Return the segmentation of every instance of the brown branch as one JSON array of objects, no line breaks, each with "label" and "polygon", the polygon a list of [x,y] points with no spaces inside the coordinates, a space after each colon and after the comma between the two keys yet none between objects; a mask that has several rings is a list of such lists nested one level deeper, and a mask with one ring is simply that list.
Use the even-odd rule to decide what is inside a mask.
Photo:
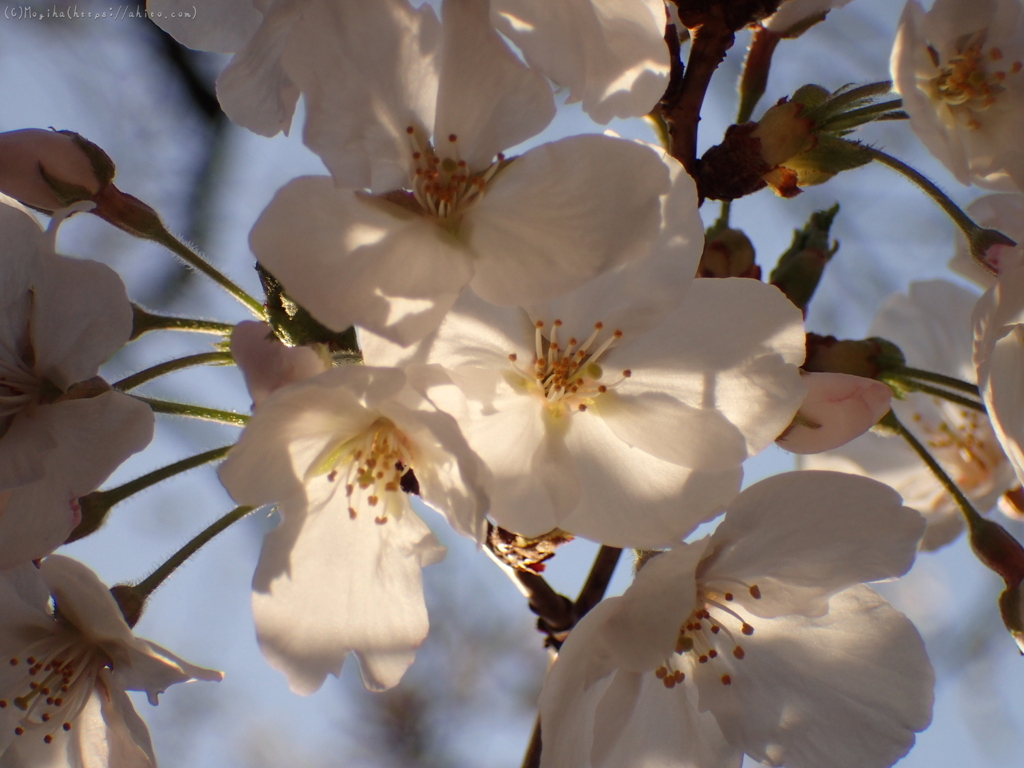
[{"label": "brown branch", "polygon": [[541,735],[541,723],[539,713],[534,725],[529,744],[525,753],[521,768],[539,768],[542,748]]},{"label": "brown branch", "polygon": [[667,93],[668,100],[662,100],[661,107],[662,115],[668,126],[670,138],[669,153],[683,164],[687,171],[693,176],[696,162],[697,140],[697,128],[703,103],[711,78],[735,40],[735,33],[725,22],[721,15],[709,13],[700,25],[691,29],[691,46],[689,58],[678,90],[673,93]]},{"label": "brown branch", "polygon": [[622,552],[621,548],[602,545],[597,555],[586,580],[574,605],[577,622],[602,600],[609,584]]}]

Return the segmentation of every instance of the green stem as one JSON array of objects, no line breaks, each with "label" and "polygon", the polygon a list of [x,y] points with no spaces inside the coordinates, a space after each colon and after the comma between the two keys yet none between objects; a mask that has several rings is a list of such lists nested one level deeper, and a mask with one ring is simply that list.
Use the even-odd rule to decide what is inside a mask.
[{"label": "green stem", "polygon": [[235,412],[208,408],[194,405],[166,401],[135,395],[130,396],[149,405],[154,412],[211,421],[243,427],[248,421],[248,415]]},{"label": "green stem", "polygon": [[731,200],[722,200],[719,216],[713,224],[711,230],[715,232],[720,232],[725,229],[728,228],[731,210]]},{"label": "green stem", "polygon": [[894,381],[901,387],[931,395],[960,405],[982,413],[988,413],[984,404],[938,387],[933,386],[899,376],[888,376],[887,379]]},{"label": "green stem", "polygon": [[162,245],[174,253],[184,261],[213,280],[237,300],[249,309],[252,314],[261,320],[267,319],[262,304],[246,292],[203,258],[178,240],[162,227],[160,231],[148,233],[149,238]]},{"label": "green stem", "polygon": [[217,335],[229,335],[235,327],[230,324],[196,319],[159,315],[149,312],[138,305],[132,304],[134,319],[131,341],[150,331],[159,330],[173,330],[202,333]]},{"label": "green stem", "polygon": [[228,365],[234,361],[229,351],[212,352],[196,354],[168,361],[145,369],[112,384],[113,388],[123,392],[134,388],[146,382],[172,372],[194,366],[219,363]]},{"label": "green stem", "polygon": [[962,380],[937,373],[909,367],[903,367],[894,372],[902,378],[910,378],[940,384],[947,387],[965,392],[980,397],[980,391],[978,386]]},{"label": "green stem", "polygon": [[902,174],[926,193],[940,206],[960,229],[967,240],[972,257],[988,271],[994,273],[994,269],[985,259],[985,254],[989,247],[996,245],[1013,246],[1017,244],[1005,235],[995,230],[981,228],[936,185],[916,170],[894,157],[876,148],[859,144],[877,161]]},{"label": "green stem", "polygon": [[245,506],[239,506],[216,521],[201,532],[180,549],[150,575],[132,588],[136,596],[144,600],[175,570],[185,562],[203,546],[224,530],[253,511],[255,507]]},{"label": "green stem", "polygon": [[905,439],[910,446],[926,464],[946,490],[951,495],[967,521],[968,525],[973,527],[976,523],[985,521],[959,488],[952,480],[937,461],[924,446],[898,419],[891,410],[879,423],[892,429]]},{"label": "green stem", "polygon": [[118,503],[139,492],[174,476],[224,457],[232,446],[228,445],[197,454],[153,471],[114,488],[93,492],[79,499],[82,516],[81,522],[74,530],[65,543],[69,543],[94,533],[103,523],[110,509]]}]

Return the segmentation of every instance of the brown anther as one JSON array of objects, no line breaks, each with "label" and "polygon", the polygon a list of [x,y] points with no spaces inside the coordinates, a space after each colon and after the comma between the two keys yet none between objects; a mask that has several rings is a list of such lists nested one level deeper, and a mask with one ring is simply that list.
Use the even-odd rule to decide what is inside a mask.
[{"label": "brown anther", "polygon": [[594,323],[594,329],[599,330],[603,329],[603,322],[599,321]]},{"label": "brown anther", "polygon": [[1003,57],[1003,53],[999,48],[993,47],[990,51],[989,56],[995,61],[1001,60]]},{"label": "brown anther", "polygon": [[663,679],[667,676],[668,672],[667,667],[661,666],[655,670],[655,675],[657,679]]},{"label": "brown anther", "polygon": [[749,636],[754,633],[754,629],[750,624],[744,623],[741,628],[742,634]]},{"label": "brown anther", "polygon": [[48,722],[50,719],[50,715],[44,712],[41,716],[41,720],[44,722]]},{"label": "brown anther", "polygon": [[713,649],[709,650],[708,655],[712,659],[717,657],[718,653],[716,649]]},{"label": "brown anther", "polygon": [[585,404],[581,404],[579,405],[578,406],[578,411],[582,412],[587,410],[587,406]]},{"label": "brown anther", "polygon": [[745,653],[742,647],[736,646],[733,651],[734,658],[741,659],[745,658]]},{"label": "brown anther", "polygon": [[62,727],[64,731],[70,731],[72,726],[70,722],[66,722],[64,723],[63,723]]},{"label": "brown anther", "polygon": [[622,373],[623,377],[627,378],[631,377],[632,373],[630,369],[626,369],[622,371]]},{"label": "brown anther", "polygon": [[621,338],[623,336],[623,332],[620,330],[615,330],[613,333],[613,337],[617,339]]},{"label": "brown anther", "polygon": [[708,656],[706,655],[701,655],[698,659],[699,663],[707,663],[708,661]]},{"label": "brown anther", "polygon": [[599,394],[603,394],[607,392],[607,387],[604,385],[599,385],[598,390]]},{"label": "brown anther", "polygon": [[1010,70],[1011,74],[1016,74],[1020,72],[1024,66],[1020,61],[1015,61],[1011,66]]},{"label": "brown anther", "polygon": [[[60,707],[63,703],[63,699],[59,697],[58,697],[54,699],[54,705]],[[63,692],[64,691],[68,690],[67,689],[62,687]]]},{"label": "brown anther", "polygon": [[399,488],[399,484],[393,481],[385,484],[385,492],[397,492]]},{"label": "brown anther", "polygon": [[513,353],[512,353],[508,355],[508,359],[514,363],[517,359],[517,354]]},{"label": "brown anther", "polygon": [[24,734],[24,730],[23,728],[19,726],[14,729],[14,731],[15,735],[19,736]]},{"label": "brown anther", "polygon": [[732,684],[731,683],[731,679],[730,675],[726,674],[727,675],[722,675],[721,680],[722,684],[727,686]]},{"label": "brown anther", "polygon": [[674,677],[667,677],[662,680],[664,686],[668,689],[674,688],[676,684]]},{"label": "brown anther", "polygon": [[726,592],[724,595],[724,599],[727,601],[731,601],[734,599],[734,595],[730,592]]},{"label": "brown anther", "polygon": [[541,320],[537,320],[534,324],[536,329],[542,329],[544,326],[544,322]]},{"label": "brown anther", "polygon": [[414,133],[414,127],[412,126],[407,126],[406,131],[406,133],[410,135]]},{"label": "brown anther", "polygon": [[352,520],[356,519],[357,515],[357,510],[353,507],[350,506],[348,509],[349,516]]},{"label": "brown anther", "polygon": [[330,482],[334,482],[336,480],[338,473],[337,469],[333,469],[327,476],[327,480]]},{"label": "brown anther", "polygon": [[17,659],[15,658],[11,658],[9,662],[11,666],[15,666],[19,663]]},{"label": "brown anther", "polygon": [[52,743],[53,738],[52,735],[48,734],[46,735],[45,735],[43,739],[44,743],[48,744]]},{"label": "brown anther", "polygon": [[6,708],[7,707],[7,703],[6,700],[0,700],[0,709]]},{"label": "brown anther", "polygon": [[354,485],[352,484],[346,484],[346,495],[350,497],[351,497],[354,492]]},{"label": "brown anther", "polygon": [[367,498],[367,503],[371,506],[376,506],[380,498],[374,495],[372,495]]},{"label": "brown anther", "polygon": [[31,665],[35,665],[37,663],[36,662],[35,658],[30,656],[26,659],[27,663]]},{"label": "brown anther", "polygon": [[449,142],[456,142],[458,138],[456,134],[449,134],[448,138]]},{"label": "brown anther", "polygon": [[761,599],[761,591],[757,585],[752,585],[749,590],[751,595],[755,599]]},{"label": "brown anther", "polygon": [[36,690],[38,687],[38,683],[34,682],[31,682],[29,686],[31,690]]},{"label": "brown anther", "polygon": [[383,525],[387,523],[387,518],[386,516],[384,517],[376,517],[374,518],[374,522],[378,525]]},{"label": "brown anther", "polygon": [[720,631],[721,627],[717,625],[712,625],[711,630],[712,633],[717,635]]}]

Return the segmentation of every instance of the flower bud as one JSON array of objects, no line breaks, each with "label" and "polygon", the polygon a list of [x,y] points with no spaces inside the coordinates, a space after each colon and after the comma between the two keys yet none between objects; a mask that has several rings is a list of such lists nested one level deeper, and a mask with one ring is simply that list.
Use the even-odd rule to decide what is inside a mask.
[{"label": "flower bud", "polygon": [[804,314],[827,264],[838,249],[838,243],[829,244],[829,230],[840,206],[836,204],[830,209],[813,213],[803,229],[795,231],[792,245],[780,258],[769,279],[770,283],[779,288]]},{"label": "flower bud", "polygon": [[697,277],[712,277],[716,278],[741,277],[760,279],[761,275],[760,267],[755,263],[755,251],[751,242],[742,231],[725,227],[713,227],[706,232],[705,245],[697,272]]},{"label": "flower bud", "polygon": [[871,379],[840,373],[805,373],[803,377],[808,393],[792,424],[776,441],[779,446],[792,453],[811,454],[831,450],[847,443],[864,433],[878,422],[889,411],[892,392],[885,384]]},{"label": "flower bud", "polygon": [[113,165],[103,151],[74,132],[37,129],[21,129],[0,134],[0,191],[29,207],[49,213],[81,200],[92,199],[113,177]]}]

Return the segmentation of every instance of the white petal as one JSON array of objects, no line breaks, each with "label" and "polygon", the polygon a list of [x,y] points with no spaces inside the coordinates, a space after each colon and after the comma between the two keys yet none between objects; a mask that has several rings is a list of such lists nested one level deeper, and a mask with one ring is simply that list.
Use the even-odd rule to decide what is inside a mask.
[{"label": "white petal", "polygon": [[[221,107],[232,121],[262,136],[273,136],[282,130],[288,132],[300,91],[281,64],[281,57],[293,27],[306,5],[302,0],[288,0],[271,3],[258,28],[218,77],[216,88]],[[252,19],[248,16],[242,23],[252,25]]]},{"label": "white petal", "polygon": [[156,768],[156,761],[148,731],[125,692],[112,682],[104,669],[97,680],[96,685],[83,710],[74,721],[68,745],[72,765],[84,768]]},{"label": "white petal", "polygon": [[253,0],[205,0],[202,9],[197,9],[191,0],[147,0],[148,18],[186,47],[197,50],[230,53],[240,50],[250,39],[256,31],[263,17]]},{"label": "white petal", "polygon": [[63,616],[82,633],[89,642],[113,648],[132,645],[134,637],[109,589],[90,568],[75,560],[61,555],[54,555],[43,560],[40,566],[40,573],[48,585]]},{"label": "white petal", "polygon": [[[293,691],[305,695],[319,689],[328,673],[338,675],[349,651],[358,657],[365,686],[376,691],[397,685],[429,630],[419,570],[443,556],[443,548],[410,508],[379,526],[370,510],[361,510],[354,519],[350,518],[344,495],[336,494],[328,505],[306,511],[302,502],[282,503],[282,524],[266,537],[253,583],[253,609],[260,646],[269,663],[285,674]],[[312,482],[328,483],[324,477]]]},{"label": "white petal", "polygon": [[742,473],[739,463],[716,472],[696,471],[670,463],[628,445],[609,426],[601,414],[589,412],[571,415],[572,424],[565,440],[581,484],[581,495],[572,512],[560,519],[559,526],[578,535],[613,546],[652,548],[672,546],[695,529],[699,524],[717,515],[739,489]]},{"label": "white petal", "polygon": [[597,122],[606,123],[614,117],[639,117],[651,111],[666,88],[669,68],[668,51],[664,40],[666,17],[664,4],[658,0],[624,3],[613,0],[575,0],[552,3],[541,0],[492,0],[493,14],[498,28],[522,50],[527,61],[558,84],[569,88],[569,103],[582,101],[583,109]]},{"label": "white petal", "polygon": [[905,573],[913,563],[925,523],[918,512],[901,505],[899,496],[891,488],[866,478],[839,473],[803,471],[772,476],[748,488],[730,504],[724,519],[712,536],[709,550],[714,552],[700,577],[709,584],[719,580],[758,585],[761,597],[755,600],[743,590],[737,590],[737,598],[752,612],[762,617],[794,612],[810,616],[824,614],[829,596],[854,584],[897,577]]},{"label": "white petal", "polygon": [[246,387],[255,406],[276,390],[288,384],[309,378],[328,369],[330,364],[309,347],[287,347],[274,336],[268,324],[250,321],[245,321],[236,325],[231,335],[230,349],[232,356],[245,378]]},{"label": "white petal", "polygon": [[[491,26],[486,2],[478,0],[445,0],[442,11],[443,41],[434,133],[436,148],[440,156],[452,156],[465,161],[472,172],[486,168],[498,152],[518,144],[540,132],[555,116],[555,105],[550,86],[541,75],[527,68],[512,52]],[[450,135],[458,136],[456,143],[448,140]]]},{"label": "white petal", "polygon": [[660,196],[669,191],[669,169],[652,150],[633,142],[597,135],[582,135],[536,147],[515,160],[491,181],[482,199],[467,212],[464,227],[468,228],[469,247],[479,257],[471,286],[483,298],[494,303],[527,305],[544,301],[582,284],[589,278],[645,254],[657,235],[660,222]]},{"label": "white petal", "polygon": [[649,254],[596,277],[578,288],[547,303],[528,308],[531,318],[544,321],[548,328],[555,319],[562,320],[563,338],[587,339],[596,321],[601,321],[607,329],[619,329],[630,338],[649,329],[680,304],[693,281],[703,248],[704,228],[698,212],[696,187],[692,179],[677,161],[665,154],[660,153],[670,172],[672,183],[670,191],[662,197],[662,221],[660,233]]},{"label": "white petal", "polygon": [[39,408],[37,415],[47,433],[53,436],[56,445],[43,460],[44,474],[42,478],[10,490],[5,503],[0,499],[0,569],[44,556],[63,543],[81,519],[76,499],[98,488],[128,456],[145,448],[153,437],[154,417],[148,406],[119,392],[110,391],[96,397],[66,401]]},{"label": "white petal", "polygon": [[470,255],[429,219],[415,215],[389,203],[359,196],[350,191],[336,189],[327,177],[302,177],[283,187],[260,217],[250,234],[250,245],[258,260],[282,282],[289,296],[336,332],[356,323],[401,344],[410,344],[430,332],[441,320],[471,276]]},{"label": "white petal", "polygon": [[441,30],[433,10],[427,3],[414,10],[408,3],[392,0],[369,2],[311,2],[293,29],[291,39],[283,55],[284,66],[297,87],[302,91],[306,108],[303,142],[321,157],[339,186],[383,192],[409,184],[412,148],[405,130],[409,125],[428,132],[433,125],[437,96]]},{"label": "white petal", "polygon": [[819,453],[839,447],[863,434],[880,420],[890,408],[893,391],[884,383],[862,377],[838,373],[808,373],[803,376],[803,382],[808,388],[808,394],[799,410],[797,420],[776,442],[781,447],[791,452],[801,454]]},{"label": "white petal", "polygon": [[[787,427],[806,393],[796,366],[803,362],[806,347],[801,314],[776,288],[746,278],[697,279],[679,308],[653,329],[610,350],[602,364],[607,369],[630,369],[634,375],[618,385],[615,391],[623,396],[651,392],[664,393],[693,408],[717,409],[744,437],[747,455],[753,455],[768,445]],[[690,444],[676,447],[677,455],[695,455],[702,449],[702,433],[682,433],[675,438]],[[730,445],[728,433],[722,435],[722,446]],[[744,306],[744,313],[729,309]]]},{"label": "white petal", "polygon": [[[887,768],[911,749],[916,735],[931,721],[934,675],[921,639],[912,623],[867,587],[858,586],[832,597],[827,615],[811,619],[799,616],[752,620],[756,633],[744,642],[745,656],[741,661],[724,656],[696,669],[701,708],[714,714],[727,740],[764,764],[792,768]],[[723,670],[730,674],[731,684],[725,687],[719,680]]]},{"label": "white petal", "polygon": [[38,262],[34,285],[34,297],[31,319],[31,335],[36,357],[35,370],[62,389],[96,375],[99,367],[127,341],[132,331],[133,313],[124,285],[117,273],[105,265],[92,261],[47,255]]},{"label": "white petal", "polygon": [[217,682],[224,678],[223,672],[194,665],[184,660],[162,647],[145,639],[136,638],[126,655],[121,657],[114,656],[115,664],[113,677],[117,685],[126,690],[146,691],[150,705],[158,705],[158,696],[173,684],[200,680]]},{"label": "white petal", "polygon": [[636,672],[651,671],[672,655],[680,627],[696,606],[696,592],[695,571],[700,560],[707,550],[707,540],[703,539],[691,544],[683,544],[655,556],[647,561],[621,599],[615,602],[616,609],[606,614],[602,639],[614,659],[616,667]]},{"label": "white petal", "polygon": [[[896,436],[885,436],[870,432],[834,451],[800,457],[799,469],[827,470],[862,475],[887,484],[902,496],[905,505],[918,511],[925,517],[926,527],[920,546],[922,550],[931,551],[952,542],[964,529],[962,515],[949,495],[904,440]],[[985,508],[991,507],[992,501]]]},{"label": "white petal", "polygon": [[781,34],[803,22],[819,16],[823,16],[831,10],[843,6],[851,0],[784,0],[780,3],[778,11],[762,22],[764,27]]}]

